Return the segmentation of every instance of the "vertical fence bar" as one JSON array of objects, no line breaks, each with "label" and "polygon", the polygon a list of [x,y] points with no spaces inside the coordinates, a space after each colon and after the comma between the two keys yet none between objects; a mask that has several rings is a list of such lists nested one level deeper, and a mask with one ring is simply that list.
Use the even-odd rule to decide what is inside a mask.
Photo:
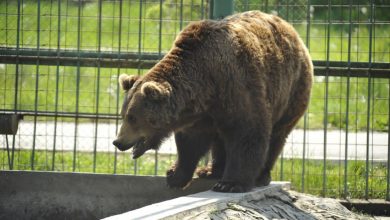
[{"label": "vertical fence bar", "polygon": [[[388,149],[387,154],[388,152],[387,163],[387,179],[386,196],[386,200],[389,201],[390,199],[390,130],[388,127]],[[388,88],[388,122],[390,122],[390,86]],[[390,79],[388,81],[388,85],[390,85]]]},{"label": "vertical fence bar", "polygon": [[328,120],[327,116],[328,112],[328,91],[329,83],[328,70],[326,70],[325,83],[325,95],[324,114],[324,142],[323,149],[324,147],[323,160],[323,183],[322,196],[326,197],[326,184],[327,180],[326,177],[327,159],[327,128]]},{"label": "vertical fence bar", "polygon": [[[9,3],[8,5],[8,0],[6,0],[5,3],[6,7],[5,5],[5,45],[8,46],[9,46],[8,43],[8,32],[9,28],[8,26],[9,22],[8,17],[9,13],[8,9]],[[4,98],[5,100],[5,97]]]},{"label": "vertical fence bar", "polygon": [[[18,103],[19,75],[19,59],[20,39],[20,35],[21,29],[20,31],[21,15],[21,0],[18,0],[17,5],[17,23],[16,42],[16,55],[15,76],[15,80],[14,89],[15,87],[14,96],[14,108],[16,114],[17,112],[18,107]],[[10,170],[13,170],[15,149],[16,135],[13,135],[12,142],[11,162]]]},{"label": "vertical fence bar", "polygon": [[[294,22],[295,16],[294,18],[294,14],[292,11],[292,15],[293,16],[289,16],[290,4],[291,4],[290,0],[287,0],[286,11],[286,16],[287,22],[288,22],[293,24]],[[295,164],[296,164],[295,160],[290,158],[291,169],[291,178],[290,176],[291,181],[293,181],[296,175],[296,174],[295,170],[298,168],[294,168]],[[291,135],[292,141],[292,152],[291,150],[292,155],[296,155],[294,153],[294,138],[293,134]],[[291,19],[289,18],[291,17]]]},{"label": "vertical fence bar", "polygon": [[[371,153],[372,151],[371,158],[371,176],[374,177],[374,136],[375,116],[375,98],[376,100],[375,91],[375,84],[376,80],[372,78],[372,85],[371,90],[372,100],[371,109],[372,107],[371,114],[371,124],[370,122],[371,128],[371,140],[370,138],[371,144]],[[375,46],[376,32],[375,25],[376,21],[375,12],[375,5],[372,5],[373,9],[372,10],[372,21],[370,25],[372,25],[372,34],[370,38],[370,40],[372,43],[371,50],[370,54],[375,54]],[[375,62],[375,56],[371,56],[371,62],[369,63]],[[373,191],[373,181],[371,181],[371,191]],[[369,73],[370,71],[372,69],[369,69]],[[371,63],[370,66],[371,68]]]},{"label": "vertical fence bar", "polygon": [[[38,110],[38,104],[39,98],[38,94],[39,88],[39,64],[40,66],[39,59],[38,60],[37,58],[36,65],[36,72],[35,77],[36,75],[35,88],[35,92],[34,111],[36,113]],[[36,139],[37,120],[37,116],[35,115],[34,116],[33,136],[32,150],[31,159],[31,170],[34,170],[35,155]],[[37,54],[38,58],[39,58],[40,52],[40,4],[40,0],[38,0],[37,3],[37,42],[36,40],[37,46]]]},{"label": "vertical fence bar", "polygon": [[[163,12],[162,10],[163,0],[160,0],[159,5],[159,35],[158,48],[158,52],[159,56],[161,56],[162,48],[162,26]],[[154,175],[157,175],[158,173],[158,149],[157,149],[154,156],[155,158]]]},{"label": "vertical fence bar", "polygon": [[8,162],[8,166],[10,170],[11,164],[11,159],[9,145],[8,136],[7,134],[3,135],[5,136],[6,146],[7,154]]},{"label": "vertical fence bar", "polygon": [[342,197],[347,198],[348,196],[348,154],[349,136],[348,138],[349,132],[349,109],[350,89],[350,77],[351,57],[351,49],[352,29],[352,4],[353,0],[349,0],[349,19],[348,40],[348,63],[347,79],[347,83],[346,104],[346,113],[345,118],[346,116],[345,125],[345,147],[344,168],[344,196]]},{"label": "vertical fence bar", "polygon": [[326,189],[327,181],[326,171],[327,167],[327,135],[328,113],[328,101],[329,95],[328,97],[329,87],[329,72],[330,50],[329,52],[330,46],[330,38],[331,16],[331,2],[332,1],[328,0],[328,12],[327,33],[326,40],[327,38],[326,53],[326,62],[325,89],[325,93],[324,114],[324,153],[323,158],[324,156],[323,163],[323,183],[322,196],[326,197],[327,187]]},{"label": "vertical fence bar", "polygon": [[[8,0],[6,0],[5,3],[5,22],[5,45],[8,46],[8,13]],[[10,153],[8,137],[6,133],[5,136],[7,154],[8,164],[8,169],[10,169],[11,165],[11,157]],[[5,102],[6,96],[4,91],[3,101],[4,99],[4,105],[5,107]],[[7,77],[5,77],[5,81],[4,84],[7,85]],[[4,73],[7,74],[7,72]],[[3,167],[5,167],[4,165]]]},{"label": "vertical fence bar", "polygon": [[209,19],[214,19],[214,0],[209,0]]},{"label": "vertical fence bar", "polygon": [[96,171],[96,167],[97,147],[97,139],[98,133],[99,117],[98,119],[99,111],[99,102],[100,94],[99,96],[100,86],[100,80],[101,68],[100,64],[101,56],[101,38],[102,32],[101,28],[102,20],[102,0],[99,0],[98,3],[98,59],[97,66],[98,70],[97,75],[96,96],[95,104],[96,112],[95,122],[94,141],[93,162],[93,170],[94,174]]},{"label": "vertical fence bar", "polygon": [[81,17],[82,1],[78,0],[78,12],[77,33],[77,68],[76,73],[77,71],[76,82],[76,104],[75,111],[76,115],[75,120],[74,144],[73,149],[73,171],[74,173],[76,169],[77,151],[77,146],[78,140],[77,142],[78,135],[78,131],[79,111],[79,103],[80,83],[80,64],[81,50],[80,52],[81,46]]},{"label": "vertical fence bar", "polygon": [[[130,47],[130,32],[131,10],[131,0],[128,0],[128,5],[127,16],[129,20],[129,22],[127,22],[127,39],[126,50],[128,51],[130,50],[129,45]],[[126,171],[126,167],[124,167],[124,171]],[[140,40],[140,37],[138,34],[139,38]],[[139,75],[139,71],[138,69],[138,73]],[[136,161],[133,162],[136,163]],[[119,85],[118,86],[119,88]],[[119,95],[118,96],[119,98]],[[118,106],[119,108],[119,105]]]},{"label": "vertical fence bar", "polygon": [[59,72],[59,68],[60,64],[59,60],[60,54],[61,34],[61,0],[58,0],[58,13],[57,20],[58,18],[57,25],[58,25],[57,30],[57,51],[56,70],[56,86],[55,103],[55,107],[54,126],[53,143],[52,162],[52,171],[54,171],[55,167],[56,146],[57,131],[58,113],[58,109],[59,89],[59,77],[60,79]]},{"label": "vertical fence bar", "polygon": [[[143,4],[143,0],[140,0],[139,5],[139,21],[138,38],[138,52],[139,60],[141,60],[141,56],[142,42],[142,14]],[[142,73],[141,72],[140,66],[138,66],[138,74]]]},{"label": "vertical fence bar", "polygon": [[289,8],[290,4],[289,0],[285,0],[287,1],[286,7],[285,5],[286,9],[285,7],[286,13],[285,19],[289,22],[290,21],[289,18],[289,10],[290,6]]},{"label": "vertical fence bar", "polygon": [[193,11],[194,5],[194,0],[191,0],[191,11],[189,20],[193,21],[192,20],[194,19],[193,14],[194,9]]},{"label": "vertical fence bar", "polygon": [[232,0],[213,0],[212,11],[212,19],[220,19],[232,14],[234,10],[234,1]]},{"label": "vertical fence bar", "polygon": [[129,51],[130,49],[129,50],[130,38],[130,29],[131,13],[131,1],[129,0],[128,5],[127,16],[129,20],[129,22],[127,22],[127,35],[126,38],[127,36],[126,40],[127,38],[126,50]]},{"label": "vertical fence bar", "polygon": [[204,12],[204,7],[205,9],[204,4],[204,0],[201,0],[201,19],[202,21],[205,17]]},{"label": "vertical fence bar", "polygon": [[[119,20],[118,39],[118,50],[117,57],[119,60],[121,53],[121,49],[122,43],[121,45],[122,36],[121,38],[122,33],[122,29],[123,9],[123,0],[120,0],[119,3]],[[116,83],[116,114],[118,114],[119,110],[119,93],[120,89],[119,87],[119,83]],[[116,174],[117,170],[117,149],[115,146],[114,151],[114,172],[112,173]],[[115,131],[116,135],[118,133],[119,121],[120,120],[116,119],[115,124]],[[117,69],[116,79],[118,79],[120,74],[121,68],[120,63]]]},{"label": "vertical fence bar", "polygon": [[[26,33],[24,24],[25,24],[24,18],[25,14],[25,1],[23,0],[21,2],[21,20],[20,39],[20,43],[21,47],[24,47],[25,42],[24,39],[25,39],[24,37]],[[23,92],[25,92],[22,87],[23,83],[24,71],[25,73],[24,69],[25,65],[22,63],[21,62],[19,72],[20,70],[20,75],[19,98],[19,108],[22,108],[23,104],[22,98],[23,96]],[[17,151],[18,156],[17,160],[17,164],[20,165],[20,151]],[[20,146],[20,135],[19,137],[19,148]],[[28,166],[26,165],[22,164],[26,167]]]},{"label": "vertical fence bar", "polygon": [[[304,125],[303,136],[303,140],[302,163],[301,184],[301,192],[304,192],[305,186],[305,163],[306,157],[305,159],[306,153],[306,134],[308,126],[307,124],[308,118],[308,110],[307,110],[304,115]],[[305,42],[306,40],[306,46],[309,51],[310,51],[310,35],[311,13],[310,15],[311,2],[312,1],[308,0],[307,5],[306,14],[306,37]]]},{"label": "vertical fence bar", "polygon": [[365,179],[365,199],[368,199],[369,183],[369,167],[370,169],[369,160],[369,150],[370,142],[369,144],[370,139],[369,135],[370,123],[370,109],[371,111],[370,105],[371,93],[370,95],[371,87],[371,78],[369,75],[368,79],[368,83],[367,95],[367,117],[366,126],[367,124],[366,133],[366,160]]},{"label": "vertical fence bar", "polygon": [[306,131],[308,127],[308,117],[307,112],[305,112],[304,117],[304,122],[303,139],[303,144],[302,149],[303,147],[302,154],[302,165],[301,182],[301,192],[304,192],[305,190],[305,171],[306,153],[306,139],[307,133]]},{"label": "vertical fence bar", "polygon": [[[138,41],[139,39],[138,46],[138,52],[139,60],[141,60],[141,56],[142,42],[142,18],[143,2],[144,1],[140,0],[139,11],[139,26]],[[138,167],[138,159],[135,159],[134,162],[134,175],[137,175]],[[139,65],[138,68],[138,74],[141,74],[141,69]]]},{"label": "vertical fence bar", "polygon": [[[283,149],[280,155],[280,181],[283,181],[284,179],[284,151]],[[280,12],[280,1],[277,1],[277,15],[281,17],[282,17],[281,13]]]},{"label": "vertical fence bar", "polygon": [[158,55],[161,56],[162,48],[162,26],[163,12],[162,8],[163,10],[163,0],[160,0],[159,5],[159,32],[158,49]]},{"label": "vertical fence bar", "polygon": [[[359,131],[358,118],[358,111],[359,113],[358,106],[358,102],[359,101],[355,100],[355,106],[354,104],[355,112],[355,117],[354,124],[355,130],[354,128],[354,133],[356,133]],[[356,4],[358,11],[356,20],[359,25],[360,23],[360,15],[359,10],[360,8],[359,1],[357,1]],[[356,78],[356,84],[355,97],[359,96],[358,95],[359,87],[359,78]],[[358,174],[357,176],[355,172],[354,179],[354,190],[358,189],[357,188],[357,182]],[[357,151],[358,145],[358,135],[355,134],[355,151]],[[358,30],[356,33],[356,38],[359,39],[360,37],[360,33]],[[360,43],[358,39],[356,42],[356,44],[358,48],[360,47]],[[357,154],[355,154],[355,158],[354,163],[355,165],[357,161]],[[357,49],[356,54],[358,58],[357,61],[359,58],[359,49],[358,51]]]},{"label": "vertical fence bar", "polygon": [[183,0],[180,0],[180,19],[179,24],[180,32],[182,30],[183,26]]},{"label": "vertical fence bar", "polygon": [[365,199],[368,199],[369,189],[369,148],[370,142],[369,144],[370,139],[369,134],[370,130],[370,126],[371,98],[371,75],[372,55],[372,41],[373,23],[373,19],[374,7],[373,0],[371,0],[370,3],[370,16],[369,23],[370,21],[369,28],[369,52],[368,56],[369,62],[368,76],[367,103],[367,112],[366,143],[366,161],[365,182]]},{"label": "vertical fence bar", "polygon": [[[69,1],[66,1],[66,3],[64,15],[66,15],[63,17],[68,17],[69,11]],[[68,32],[68,20],[66,19],[64,19],[63,24],[64,22],[64,33]],[[64,160],[62,158],[61,169],[61,170],[65,170]],[[64,38],[64,43],[65,49],[67,46],[67,38]],[[64,95],[62,95],[61,99],[61,103],[63,106],[64,102]],[[62,87],[61,94],[64,94],[65,91],[65,87],[63,86]],[[61,82],[64,86],[65,80],[65,76],[64,75]],[[61,153],[61,157],[64,158],[64,152],[62,149]],[[66,70],[65,66],[64,69],[65,70]],[[73,167],[73,164],[72,165]]]}]

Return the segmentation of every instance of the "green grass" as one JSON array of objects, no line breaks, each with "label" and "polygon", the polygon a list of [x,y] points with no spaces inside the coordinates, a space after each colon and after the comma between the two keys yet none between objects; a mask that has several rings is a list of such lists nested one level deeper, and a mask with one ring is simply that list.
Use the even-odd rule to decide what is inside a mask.
[{"label": "green grass", "polygon": [[[117,76],[122,73],[141,74],[148,70],[100,68],[100,79],[97,68],[81,67],[78,71],[77,67],[59,67],[58,86],[57,85],[57,70],[55,66],[18,65],[18,98],[15,106],[15,81],[16,65],[0,65],[0,109],[8,109],[50,111],[75,112],[77,108],[80,113],[103,113],[114,114],[118,113],[117,100],[122,100],[122,92],[117,93]],[[175,1],[164,1],[162,7],[161,38],[159,34],[160,28],[160,7],[158,2],[149,1],[143,3],[141,12],[139,1],[123,1],[122,10],[122,25],[119,24],[120,5],[118,1],[102,1],[101,49],[114,52],[120,50],[124,52],[149,52],[168,51],[180,29],[192,20],[199,20],[206,16],[207,8],[201,6],[201,0],[189,1],[185,0],[182,10]],[[85,4],[79,12],[78,4],[72,1],[61,1],[60,26],[58,24],[58,1],[42,0],[40,10],[40,31],[37,33],[37,0],[24,0],[21,9],[20,48],[36,48],[38,33],[40,37],[39,47],[57,49],[57,30],[60,30],[60,49],[77,49],[77,37],[78,17],[80,13],[80,49],[97,51],[99,42],[99,20],[98,16],[99,8],[98,1]],[[365,130],[367,126],[367,111],[368,97],[371,97],[370,116],[370,129],[381,131],[388,130],[388,121],[389,79],[373,79],[371,86],[372,90],[368,92],[368,80],[352,78],[350,88],[349,111],[349,128],[356,130]],[[303,39],[309,46],[312,58],[316,60],[326,60],[328,51],[330,61],[348,61],[348,13],[342,18],[347,24],[332,24],[328,31],[327,19],[323,14],[314,14],[313,20],[308,30],[307,24],[293,20],[306,18],[295,13],[288,16]],[[325,109],[326,85],[324,77],[316,77],[308,116],[310,129],[323,129],[325,118],[329,129],[344,129],[346,125],[346,107],[347,79],[340,77],[330,77],[328,90],[328,113],[324,113]],[[17,1],[0,1],[0,46],[16,47]],[[355,22],[352,26],[350,60],[356,62],[369,62],[370,30],[368,25]],[[373,26],[372,35],[372,62],[390,62],[390,31],[388,24],[381,22]],[[281,6],[280,14],[285,17],[287,8]],[[367,15],[361,14],[359,22],[363,22]],[[352,14],[361,13],[355,6]],[[249,9],[256,9],[256,4],[251,4]],[[58,102],[56,105],[56,91],[58,91]],[[81,76],[77,85],[78,72]],[[303,121],[298,126],[303,128]],[[388,19],[384,17],[376,20]],[[304,8],[299,7],[302,13]],[[143,19],[139,21],[140,14]],[[309,32],[310,38],[306,39]]]},{"label": "green grass", "polygon": [[[143,175],[165,175],[166,170],[173,164],[176,158],[176,155],[158,155],[157,171],[155,168],[155,154],[146,154],[142,157],[136,160],[131,159],[131,153],[126,153],[118,152],[115,163],[115,153],[108,153],[98,152],[96,155],[96,165],[94,169],[94,153],[78,151],[75,156],[74,153],[69,151],[56,151],[54,157],[54,167],[53,164],[53,151],[48,151],[36,150],[34,154],[34,170],[31,165],[32,151],[30,150],[16,150],[14,156],[14,165],[13,169],[18,170],[52,171],[70,172],[107,173]],[[1,166],[0,170],[9,170],[8,159],[8,155],[6,150],[0,148],[0,160]]]},{"label": "green grass", "polygon": [[[40,10],[40,31],[38,32],[38,5],[36,0],[24,0],[21,9],[20,25],[21,31],[19,43],[21,47],[32,48],[37,48],[38,33],[39,33],[39,47],[44,48],[57,48],[57,39],[60,38],[60,44],[62,49],[76,49],[78,40],[78,23],[80,20],[80,50],[98,50],[99,39],[98,35],[99,31],[99,5],[97,1],[85,4],[79,12],[78,3],[73,1],[61,1],[60,10],[58,14],[58,2],[54,1],[42,0]],[[158,34],[160,25],[159,16],[159,4],[148,2],[142,3],[142,10],[140,10],[140,2],[129,0],[122,3],[122,24],[120,24],[120,6],[119,1],[103,1],[102,4],[100,41],[102,50],[113,51],[118,51],[120,42],[122,51],[138,51],[139,41],[141,41],[141,50],[145,52],[157,51],[159,47],[159,36]],[[180,10],[179,6],[171,1],[166,1],[163,5],[163,20],[161,24],[161,34],[162,32],[161,44],[162,50],[168,51],[181,27],[184,27],[191,20],[201,20],[201,0],[196,0],[183,6],[183,21],[179,22]],[[1,1],[0,4],[0,25],[1,29],[0,36],[0,45],[13,46],[17,44],[16,31],[17,33],[17,1]],[[139,30],[143,32],[139,37]],[[58,31],[62,32],[58,37]],[[139,21],[140,15],[143,19]]]},{"label": "green grass", "polygon": [[[365,178],[366,172],[366,166],[365,161],[361,161],[349,160],[347,166],[347,191],[345,194],[344,190],[345,174],[344,176],[345,168],[344,161],[327,161],[326,166],[324,166],[324,161],[320,160],[305,160],[304,164],[305,168],[304,176],[302,177],[303,159],[283,159],[283,170],[281,170],[281,162],[280,158],[272,173],[273,180],[281,180],[290,181],[292,184],[292,189],[315,195],[338,198],[342,197],[351,198],[364,198],[365,194],[366,182]],[[387,168],[385,163],[378,163],[372,164],[370,162],[368,170],[368,198],[374,198],[383,199],[385,198],[387,183],[386,178]],[[325,172],[326,177],[325,184],[323,175],[324,171],[324,167],[326,167]],[[303,191],[302,189],[302,185],[304,185]]]},{"label": "green grass", "polygon": [[[283,169],[281,169],[281,160],[278,161],[273,170],[272,175],[273,180],[291,181],[293,190],[301,191],[315,195],[319,195],[338,198],[342,197],[353,198],[364,198],[365,186],[366,186],[365,177],[366,169],[364,161],[348,161],[347,170],[347,186],[348,191],[345,195],[344,188],[344,162],[332,162],[328,161],[326,165],[326,186],[323,185],[323,176],[324,166],[323,161],[317,160],[304,160],[305,171],[302,177],[303,160],[299,159],[283,159]],[[176,159],[176,155],[158,155],[157,170],[155,168],[155,154],[146,154],[142,157],[136,160],[132,160],[130,153],[118,153],[116,161],[116,169],[114,169],[115,159],[115,154],[98,152],[96,156],[96,173],[150,175],[165,175],[166,170],[169,169]],[[35,151],[34,170],[42,171],[79,172],[93,172],[93,154],[89,152],[77,152],[75,156],[76,159],[74,171],[73,166],[74,157],[73,152],[56,152],[55,159],[54,170],[52,164],[52,151]],[[368,173],[369,177],[368,198],[373,198],[384,199],[387,185],[386,178],[386,164],[382,163],[370,164]],[[15,152],[14,167],[15,170],[31,170],[31,150],[20,150]],[[3,149],[0,153],[1,170],[9,170],[8,164],[7,152]],[[302,190],[302,184],[304,184],[304,188]]]},{"label": "green grass", "polygon": [[[347,98],[348,82],[346,77],[333,77],[329,79],[328,90],[326,94],[326,84],[325,77],[315,77],[315,81],[313,85],[311,98],[308,113],[308,129],[323,129],[326,116],[328,129],[345,129],[348,118],[348,127],[350,132],[355,132],[367,129],[367,116],[370,120],[370,129],[383,132],[387,132],[389,128],[388,113],[389,115],[389,91],[390,79],[371,79],[371,90],[368,91],[370,81],[366,78],[350,78],[349,98]],[[298,123],[298,128],[303,128],[303,119]],[[368,97],[370,97],[370,114],[368,114]],[[325,111],[326,96],[328,100],[327,105],[327,112]],[[347,116],[347,99],[348,101],[348,114]]]}]

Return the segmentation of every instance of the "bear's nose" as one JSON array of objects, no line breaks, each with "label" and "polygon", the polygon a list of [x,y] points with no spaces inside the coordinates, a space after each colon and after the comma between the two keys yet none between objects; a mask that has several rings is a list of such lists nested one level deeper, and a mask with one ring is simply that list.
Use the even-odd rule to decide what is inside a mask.
[{"label": "bear's nose", "polygon": [[117,147],[120,148],[120,142],[118,140],[114,140],[112,144]]},{"label": "bear's nose", "polygon": [[125,145],[117,139],[118,140],[114,140],[113,143],[113,145],[117,147],[117,149],[121,150],[119,151],[124,151],[128,149],[130,147],[126,147],[126,145]]}]

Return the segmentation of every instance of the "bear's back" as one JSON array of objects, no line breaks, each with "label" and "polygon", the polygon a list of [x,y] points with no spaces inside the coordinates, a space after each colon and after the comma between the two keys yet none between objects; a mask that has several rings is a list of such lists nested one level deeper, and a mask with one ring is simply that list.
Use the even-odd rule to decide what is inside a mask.
[{"label": "bear's back", "polygon": [[[172,52],[186,63],[181,74],[188,74],[202,79],[203,83],[209,83],[214,86],[208,90],[215,90],[219,100],[227,105],[232,105],[245,96],[248,101],[253,103],[255,110],[258,104],[270,103],[272,109],[278,109],[282,112],[289,107],[291,94],[299,90],[299,86],[310,87],[312,79],[312,66],[310,57],[304,44],[292,26],[282,19],[276,16],[266,14],[259,11],[251,11],[234,15],[218,21],[206,20],[191,23],[178,35]],[[275,120],[281,116],[276,113]],[[263,99],[260,103],[257,99]]]}]

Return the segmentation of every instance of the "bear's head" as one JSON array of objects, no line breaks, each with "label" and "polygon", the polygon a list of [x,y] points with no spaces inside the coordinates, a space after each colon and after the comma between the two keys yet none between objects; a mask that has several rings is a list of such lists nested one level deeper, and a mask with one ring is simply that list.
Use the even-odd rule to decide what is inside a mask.
[{"label": "bear's head", "polygon": [[169,83],[165,82],[159,82],[147,80],[138,76],[131,76],[123,74],[119,78],[119,82],[122,88],[125,92],[125,96],[121,112],[121,114],[123,121],[119,133],[117,134],[117,138],[113,143],[119,150],[124,151],[133,147],[133,158],[136,158],[144,154],[144,152],[150,149],[157,149],[164,138],[168,136],[170,132],[169,126],[170,122],[170,118],[168,113],[170,96],[171,96],[172,89]]}]

